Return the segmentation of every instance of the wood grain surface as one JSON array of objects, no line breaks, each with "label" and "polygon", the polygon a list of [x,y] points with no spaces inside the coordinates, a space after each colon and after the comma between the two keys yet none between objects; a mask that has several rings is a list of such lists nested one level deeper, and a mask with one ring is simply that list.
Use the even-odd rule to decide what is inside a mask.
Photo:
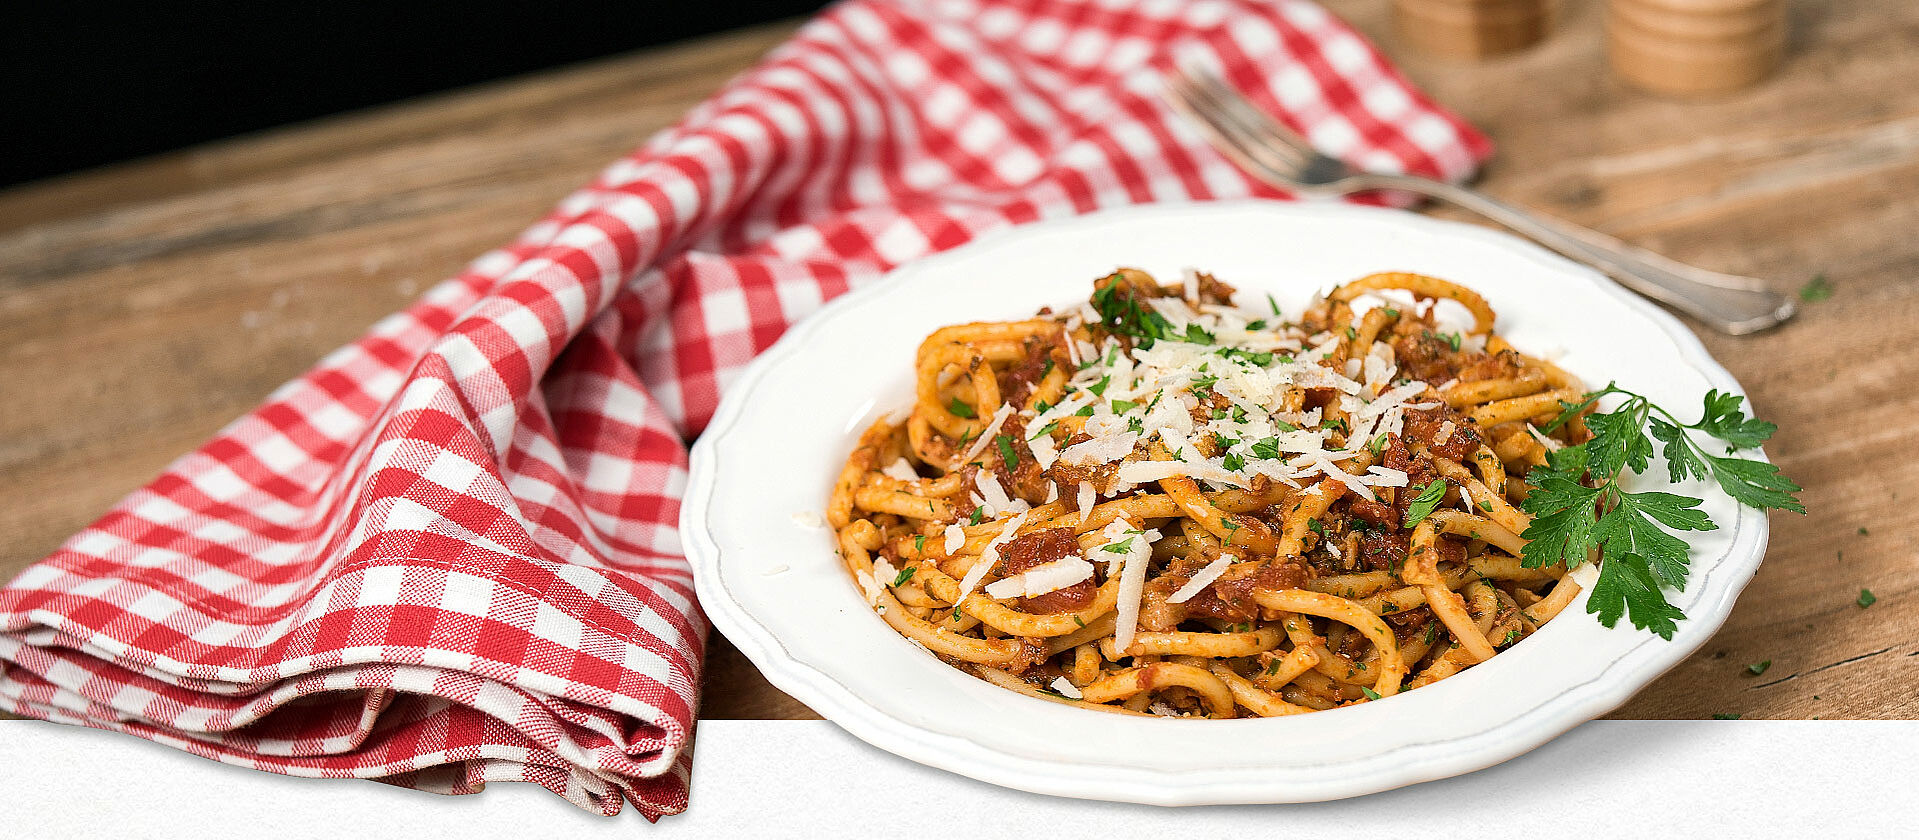
[{"label": "wood grain surface", "polygon": [[[1775,516],[1770,554],[1724,627],[1707,646],[1617,712],[1616,717],[1919,718],[1919,490],[1900,480],[1919,426],[1919,160],[1919,5],[1895,0],[1795,1],[1794,47],[1779,75],[1757,88],[1710,103],[1676,103],[1629,91],[1605,72],[1597,0],[1569,0],[1545,43],[1516,55],[1467,66],[1420,58],[1390,42],[1384,0],[1332,0],[1326,4],[1376,39],[1418,84],[1491,134],[1501,147],[1480,185],[1494,195],[1545,210],[1706,267],[1771,278],[1791,289],[1824,274],[1833,291],[1784,328],[1750,339],[1701,336],[1781,429],[1768,452],[1802,484],[1810,516]],[[781,23],[190,150],[0,193],[0,580],[12,576],[319,357],[544,213],[557,199],[678,116],[791,32]],[[770,687],[736,650],[714,635],[703,713],[714,718],[812,717],[808,709]],[[1879,599],[1868,609],[1854,604],[1863,587]],[[1745,666],[1770,660],[1763,676]]]}]

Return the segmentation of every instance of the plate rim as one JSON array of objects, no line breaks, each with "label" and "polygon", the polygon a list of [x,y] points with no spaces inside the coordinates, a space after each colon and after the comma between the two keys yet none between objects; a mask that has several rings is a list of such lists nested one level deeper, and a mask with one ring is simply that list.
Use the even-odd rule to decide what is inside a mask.
[{"label": "plate rim", "polygon": [[[1647,319],[1672,342],[1679,355],[1714,388],[1744,394],[1739,384],[1679,319],[1593,270],[1510,234],[1473,224],[1433,218],[1406,211],[1336,203],[1240,199],[1131,205],[1001,228],[955,247],[901,263],[879,279],[841,295],[792,327],[741,371],[693,448],[679,525],[700,605],[710,620],[773,684],[861,740],[911,760],[993,784],[1052,795],[1158,805],[1249,804],[1319,801],[1352,797],[1474,771],[1509,760],[1613,709],[1698,650],[1720,629],[1763,559],[1770,538],[1767,514],[1740,506],[1725,553],[1712,567],[1713,585],[1698,580],[1705,599],[1691,608],[1689,633],[1668,643],[1648,634],[1588,680],[1569,686],[1530,710],[1480,731],[1439,741],[1469,746],[1444,754],[1411,757],[1386,769],[1332,776],[1282,790],[1244,777],[1259,774],[1257,768],[1235,767],[1206,773],[1174,772],[1132,765],[1094,764],[1005,753],[969,739],[915,725],[863,699],[828,673],[789,654],[776,636],[731,595],[719,571],[723,553],[704,525],[713,499],[715,450],[744,416],[749,395],[769,371],[839,312],[895,290],[901,272],[922,273],[1023,237],[1040,236],[1142,216],[1272,213],[1310,217],[1345,216],[1371,223],[1402,226],[1427,234],[1471,239],[1583,279]],[[1434,742],[1410,742],[1379,752],[1322,766],[1327,770],[1373,762],[1387,755]],[[1649,655],[1640,655],[1653,642],[1666,646]]]}]

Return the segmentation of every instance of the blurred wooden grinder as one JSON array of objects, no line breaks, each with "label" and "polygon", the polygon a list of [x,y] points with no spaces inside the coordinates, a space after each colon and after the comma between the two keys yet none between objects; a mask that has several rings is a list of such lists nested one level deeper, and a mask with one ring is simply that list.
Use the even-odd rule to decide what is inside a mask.
[{"label": "blurred wooden grinder", "polygon": [[1393,0],[1393,18],[1396,35],[1400,41],[1424,53],[1457,60],[1476,60],[1522,49],[1542,40],[1548,28],[1548,0]]},{"label": "blurred wooden grinder", "polygon": [[1649,92],[1678,97],[1696,97],[1727,93],[1752,85],[1769,75],[1781,61],[1786,41],[1785,0],[1608,0],[1606,19],[1608,50],[1614,72],[1625,82]]}]

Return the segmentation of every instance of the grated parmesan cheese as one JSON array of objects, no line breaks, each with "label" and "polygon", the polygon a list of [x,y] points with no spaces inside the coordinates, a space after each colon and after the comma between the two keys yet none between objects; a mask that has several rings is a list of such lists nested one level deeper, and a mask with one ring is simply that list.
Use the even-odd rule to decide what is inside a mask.
[{"label": "grated parmesan cheese", "polygon": [[1071,465],[1103,464],[1118,460],[1131,454],[1140,437],[1138,433],[1127,431],[1101,438],[1095,438],[1069,447],[1060,454],[1059,461]]},{"label": "grated parmesan cheese", "polygon": [[1054,679],[1050,685],[1054,691],[1070,699],[1077,700],[1083,699],[1083,694],[1079,688],[1075,686],[1063,676]]},{"label": "grated parmesan cheese", "polygon": [[1167,599],[1169,603],[1185,603],[1219,578],[1237,559],[1231,554],[1222,554],[1197,572],[1186,584],[1176,591]]},{"label": "grated parmesan cheese", "polygon": [[1091,563],[1078,556],[1070,556],[1035,566],[1021,573],[1003,578],[985,587],[986,594],[997,599],[1039,596],[1075,585],[1093,577],[1095,569]]},{"label": "grated parmesan cheese", "polygon": [[1080,524],[1084,525],[1096,503],[1097,496],[1090,482],[1083,481],[1079,483],[1077,499],[1078,510],[1080,515]]},{"label": "grated parmesan cheese", "polygon": [[900,457],[880,471],[887,476],[905,482],[912,482],[920,480],[920,477],[905,458]]},{"label": "grated parmesan cheese", "polygon": [[1021,512],[1008,521],[1005,527],[983,548],[979,561],[972,566],[962,580],[962,590],[958,600],[962,601],[975,590],[988,572],[997,564],[999,555],[998,548],[1013,539],[1028,516],[1030,512]]},{"label": "grated parmesan cheese", "polygon": [[947,526],[944,532],[944,549],[949,556],[958,552],[965,545],[966,537],[963,527],[957,524],[952,524]]},{"label": "grated parmesan cheese", "polygon": [[1123,524],[1122,537],[1114,543],[1124,542],[1128,548],[1123,552],[1115,552],[1123,555],[1120,565],[1118,595],[1115,629],[1115,643],[1122,653],[1129,648],[1136,632],[1139,612],[1151,554],[1151,544],[1158,539],[1157,531],[1150,530],[1143,533],[1124,536],[1126,531],[1135,530],[1123,517],[1114,524]]},{"label": "grated parmesan cheese", "polygon": [[960,459],[961,463],[974,460],[1000,431],[1004,423],[1014,410],[1010,404],[1002,403],[1000,407],[996,410],[988,425]]}]

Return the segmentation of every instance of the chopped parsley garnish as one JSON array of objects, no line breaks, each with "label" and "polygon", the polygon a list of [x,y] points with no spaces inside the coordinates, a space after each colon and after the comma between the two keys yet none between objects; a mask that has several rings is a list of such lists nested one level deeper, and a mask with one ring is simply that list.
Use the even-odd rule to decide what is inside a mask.
[{"label": "chopped parsley garnish", "polygon": [[1817,274],[1799,290],[1799,298],[1805,302],[1817,302],[1827,300],[1832,296],[1834,289],[1824,273]]},{"label": "chopped parsley garnish", "polygon": [[1462,339],[1460,334],[1456,333],[1443,333],[1438,336],[1447,343],[1452,350],[1456,352],[1460,350],[1462,345]]},{"label": "chopped parsley garnish", "polygon": [[1856,601],[1857,606],[1861,608],[1866,608],[1877,602],[1876,596],[1868,589],[1862,588]]},{"label": "chopped parsley garnish", "polygon": [[1216,342],[1215,336],[1196,323],[1189,323],[1185,329],[1184,340],[1189,343],[1210,345]]},{"label": "chopped parsley garnish", "polygon": [[[917,569],[917,566],[909,566],[900,572],[891,585],[894,587],[899,587],[904,585],[912,579]],[[920,539],[923,541],[923,535]]]},{"label": "chopped parsley garnish", "polygon": [[1101,549],[1105,552],[1120,554],[1131,552],[1134,537],[1127,537],[1126,539],[1106,545]]},{"label": "chopped parsley garnish", "polygon": [[1009,469],[1018,462],[1017,456],[1012,444],[1012,437],[1003,434],[995,436],[995,443],[1002,458],[1002,463],[1006,465]]},{"label": "chopped parsley garnish", "polygon": [[1861,525],[1857,530],[1858,535],[1862,536],[1866,536],[1870,533],[1867,528]]},{"label": "chopped parsley garnish", "polygon": [[1385,447],[1388,441],[1388,435],[1382,433],[1374,437],[1367,445],[1367,450],[1376,456],[1381,453]]},{"label": "chopped parsley garnish", "polygon": [[1234,405],[1231,411],[1231,418],[1233,422],[1242,424],[1247,422],[1248,417],[1244,408],[1238,405]]},{"label": "chopped parsley garnish", "polygon": [[1376,701],[1382,699],[1382,695],[1381,695],[1370,687],[1362,687],[1361,690],[1364,696],[1371,701]]},{"label": "chopped parsley garnish", "polygon": [[1493,512],[1493,504],[1488,500],[1481,499],[1476,502],[1476,507],[1485,512]]},{"label": "chopped parsley garnish", "polygon": [[1266,297],[1273,315],[1277,316],[1281,314],[1281,310],[1273,296],[1269,292]]},{"label": "chopped parsley garnish", "polygon": [[1276,428],[1283,432],[1290,432],[1297,431],[1299,427],[1286,421],[1274,419],[1273,424]]},{"label": "chopped parsley garnish", "polygon": [[1138,402],[1120,399],[1116,399],[1111,401],[1112,410],[1116,413],[1124,413],[1138,406]]},{"label": "chopped parsley garnish", "polygon": [[1397,318],[1401,315],[1400,309],[1388,307],[1383,310],[1388,317]]},{"label": "chopped parsley garnish", "polygon": [[1423,642],[1429,645],[1435,641],[1438,629],[1438,622],[1431,622],[1426,625],[1423,637]]},{"label": "chopped parsley garnish", "polygon": [[1095,412],[1095,407],[1090,404],[1076,411],[1074,416],[1087,417],[1091,417]]},{"label": "chopped parsley garnish", "polygon": [[1222,456],[1222,465],[1224,469],[1231,471],[1237,471],[1243,469],[1245,465],[1245,461],[1244,457],[1236,453],[1228,452]]},{"label": "chopped parsley garnish", "polygon": [[968,523],[969,526],[979,525],[983,520],[984,516],[984,505],[979,505],[971,514]]},{"label": "chopped parsley garnish", "polygon": [[1278,657],[1271,660],[1264,673],[1267,676],[1272,676],[1277,674],[1282,664],[1282,660]]},{"label": "chopped parsley garnish", "polygon": [[1760,662],[1747,665],[1746,670],[1753,675],[1761,675],[1767,671],[1771,664],[1771,660],[1765,660]]},{"label": "chopped parsley garnish", "polygon": [[1097,396],[1102,396],[1111,383],[1111,374],[1102,377],[1097,383],[1087,387],[1087,390]]},{"label": "chopped parsley garnish", "polygon": [[1277,459],[1279,455],[1279,442],[1277,437],[1269,437],[1252,444],[1251,451],[1257,457],[1268,460]]},{"label": "chopped parsley garnish", "polygon": [[1051,373],[1055,367],[1055,362],[1050,356],[1045,359],[1039,378],[1043,379]]},{"label": "chopped parsley garnish", "polygon": [[1628,397],[1616,410],[1586,417],[1593,439],[1548,454],[1548,466],[1533,469],[1528,480],[1537,488],[1521,505],[1535,519],[1525,532],[1524,566],[1531,568],[1583,562],[1596,547],[1604,557],[1587,608],[1610,628],[1624,615],[1636,626],[1670,640],[1685,614],[1665,598],[1661,588],[1683,590],[1689,575],[1688,545],[1672,531],[1710,531],[1719,527],[1698,507],[1703,500],[1662,492],[1627,493],[1618,481],[1622,472],[1643,473],[1649,465],[1655,439],[1662,442],[1671,481],[1709,478],[1739,503],[1753,508],[1806,511],[1794,494],[1801,488],[1768,462],[1710,455],[1688,435],[1688,430],[1704,433],[1736,449],[1757,447],[1773,434],[1775,426],[1742,413],[1743,397],[1712,390],[1704,396],[1701,420],[1686,425],[1644,396],[1610,385],[1569,406],[1543,430],[1550,432],[1611,393]]},{"label": "chopped parsley garnish", "polygon": [[1267,325],[1265,319],[1257,319],[1247,324],[1245,329],[1249,331],[1254,331],[1264,329]]},{"label": "chopped parsley garnish", "polygon": [[1082,621],[1078,615],[1073,615],[1073,619],[1078,627],[1083,628],[1086,626],[1083,620]]},{"label": "chopped parsley garnish", "polygon": [[1053,406],[1043,399],[1035,401],[1034,411],[1036,415],[1042,415],[1048,412]]},{"label": "chopped parsley garnish", "polygon": [[948,408],[951,413],[960,417],[970,419],[977,417],[977,413],[973,407],[961,401],[958,397],[953,397]]},{"label": "chopped parsley garnish", "polygon": [[1129,429],[1134,432],[1143,433],[1144,429],[1143,421],[1139,418],[1130,416],[1126,418]]},{"label": "chopped parsley garnish", "polygon": [[1113,281],[1092,293],[1090,302],[1101,317],[1101,324],[1111,332],[1140,339],[1140,348],[1150,348],[1155,340],[1172,337],[1172,328],[1165,318],[1149,306],[1143,306],[1129,287],[1126,294],[1120,295],[1116,272]]},{"label": "chopped parsley garnish", "polygon": [[[915,535],[915,550],[916,554],[924,554],[925,535]],[[910,570],[909,568],[907,577],[910,577]],[[904,577],[900,579],[903,582],[906,578]],[[900,585],[896,582],[895,586]]]},{"label": "chopped parsley garnish", "polygon": [[1229,517],[1222,517],[1221,524],[1229,531],[1236,531],[1242,526],[1238,523],[1234,521]]},{"label": "chopped parsley garnish", "polygon": [[1236,439],[1227,437],[1215,431],[1214,436],[1214,441],[1215,445],[1218,449],[1223,451],[1240,442]]},{"label": "chopped parsley garnish", "polygon": [[1209,374],[1195,377],[1189,389],[1194,395],[1203,397],[1208,394],[1220,378],[1216,375]]},{"label": "chopped parsley garnish", "polygon": [[1356,340],[1358,334],[1356,329],[1349,325],[1344,330],[1346,336],[1348,340]]},{"label": "chopped parsley garnish", "polygon": [[1029,440],[1036,440],[1041,437],[1051,435],[1058,428],[1059,421],[1050,421],[1035,433]]},{"label": "chopped parsley garnish", "polygon": [[1405,520],[1405,527],[1412,528],[1429,516],[1444,497],[1447,485],[1443,479],[1435,479],[1420,490],[1408,508]]},{"label": "chopped parsley garnish", "polygon": [[1309,518],[1307,523],[1310,531],[1323,537],[1325,534],[1325,525],[1316,518]]}]

